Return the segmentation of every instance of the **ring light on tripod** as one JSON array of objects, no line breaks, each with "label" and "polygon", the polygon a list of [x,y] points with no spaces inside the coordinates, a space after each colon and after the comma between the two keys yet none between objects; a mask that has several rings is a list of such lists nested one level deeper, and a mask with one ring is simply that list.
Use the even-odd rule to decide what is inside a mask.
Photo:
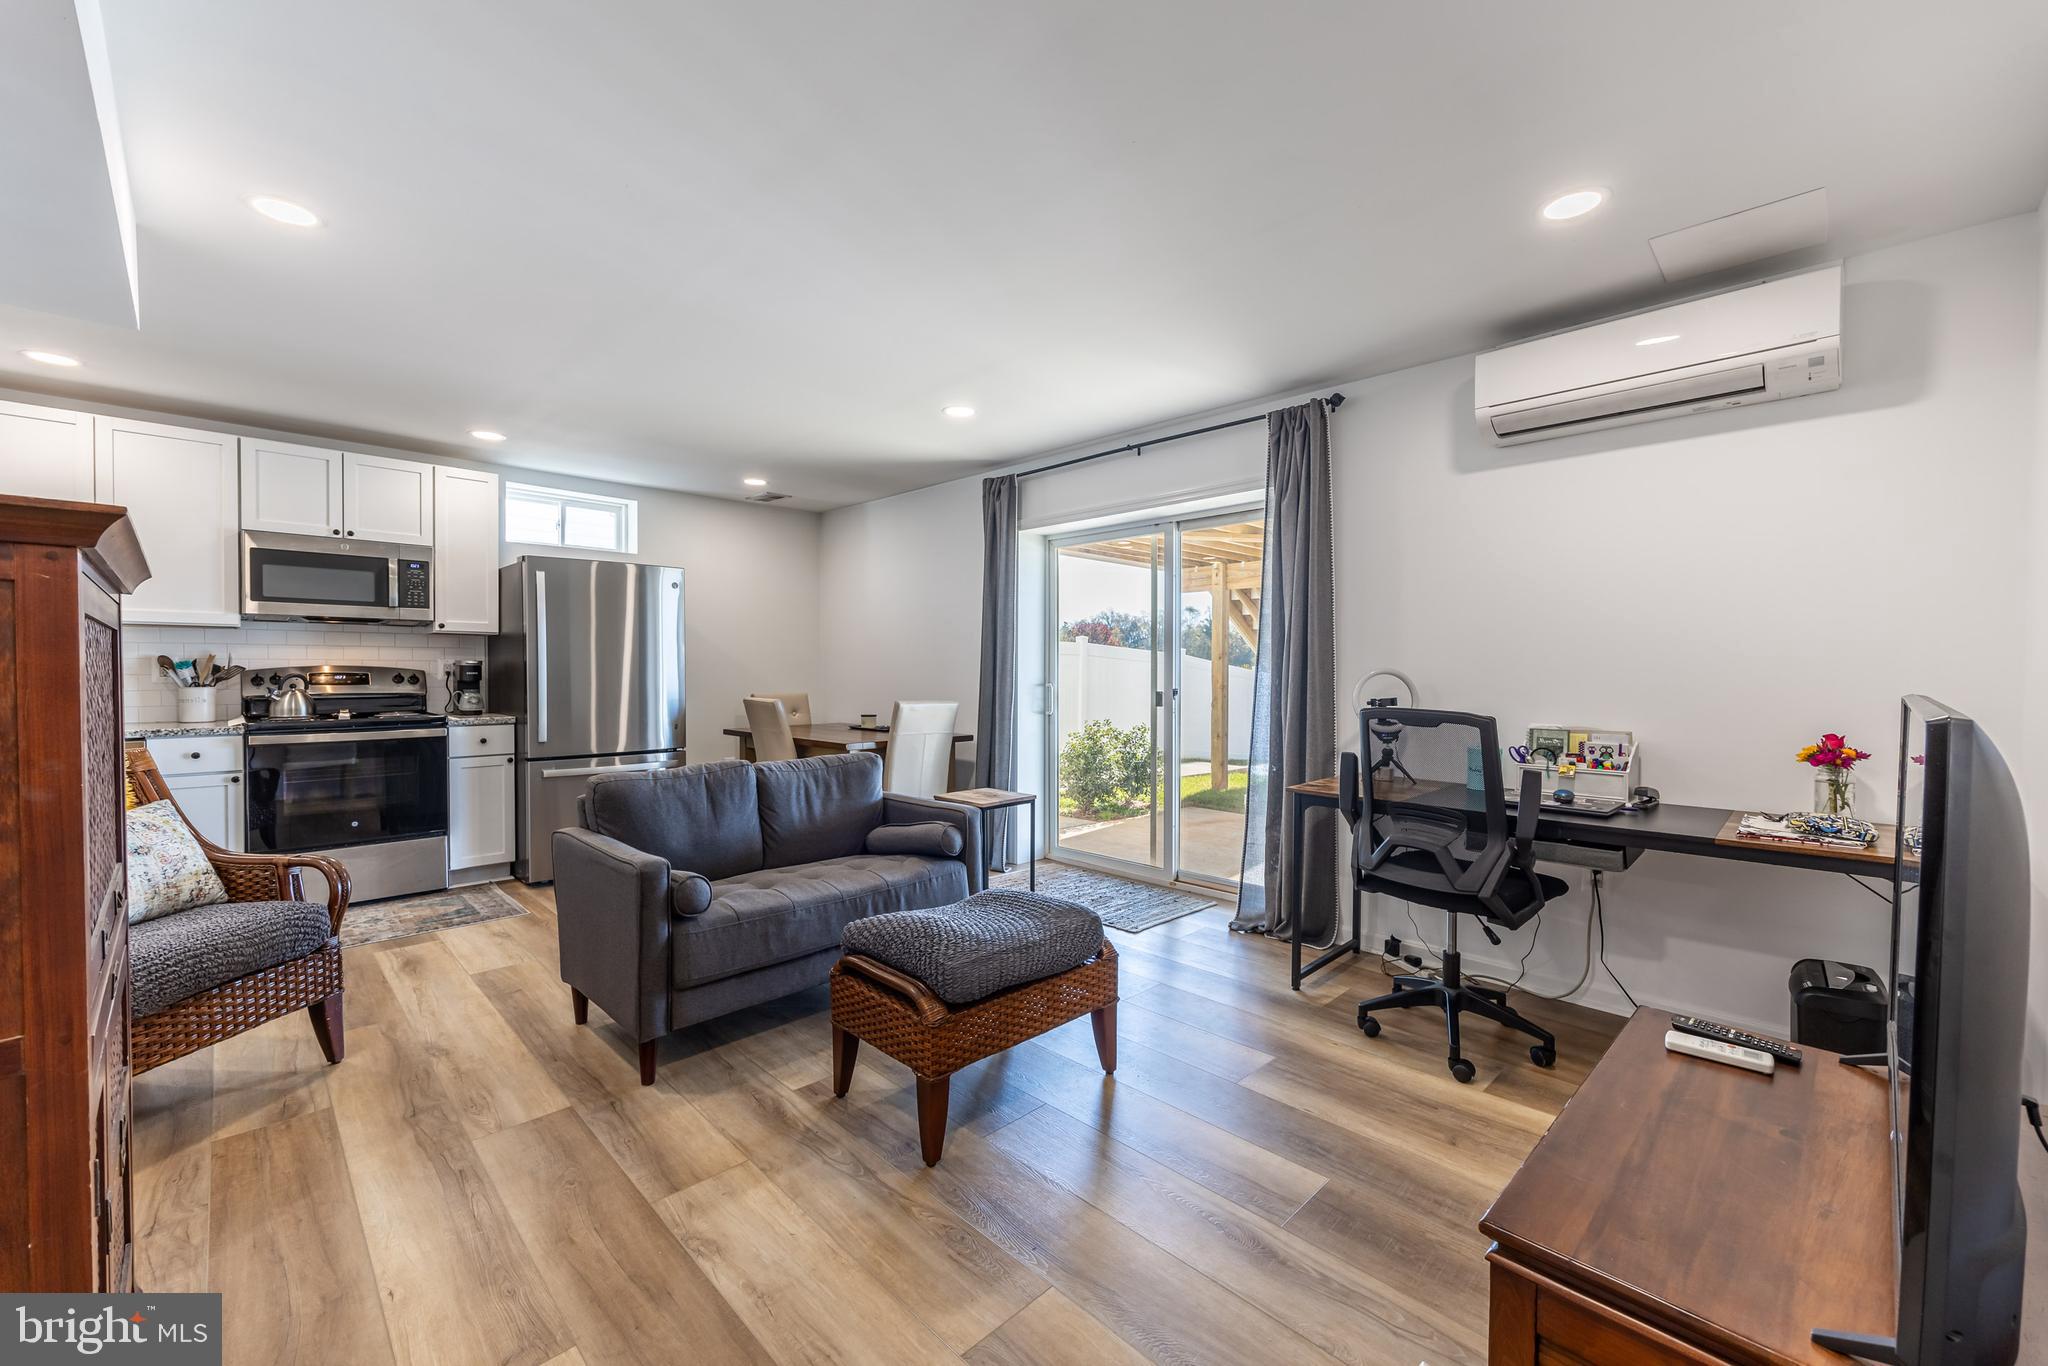
[{"label": "ring light on tripod", "polygon": [[[1353,687],[1352,700],[1353,712],[1362,712],[1371,707],[1415,707],[1419,705],[1417,690],[1408,675],[1392,669],[1375,669],[1364,674]],[[1373,727],[1372,737],[1380,743],[1380,754],[1367,771],[1365,780],[1369,785],[1382,770],[1399,774],[1412,783],[1414,778],[1396,757],[1403,728],[1396,722]],[[1393,679],[1406,694],[1405,700],[1398,694],[1372,696],[1368,687],[1376,679]]]}]

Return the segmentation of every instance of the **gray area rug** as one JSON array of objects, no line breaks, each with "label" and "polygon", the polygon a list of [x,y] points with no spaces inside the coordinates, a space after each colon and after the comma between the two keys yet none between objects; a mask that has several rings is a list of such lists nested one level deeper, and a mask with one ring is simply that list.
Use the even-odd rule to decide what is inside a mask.
[{"label": "gray area rug", "polygon": [[[1038,863],[1038,892],[1076,902],[1096,912],[1106,925],[1128,932],[1143,931],[1191,914],[1223,907],[1227,904],[1207,896],[1043,860]],[[996,875],[990,885],[1019,891],[1028,887],[1028,869],[1021,863],[1008,872]]]},{"label": "gray area rug", "polygon": [[341,938],[344,947],[353,947],[385,940],[527,914],[525,907],[492,884],[480,885],[350,906],[343,920]]}]

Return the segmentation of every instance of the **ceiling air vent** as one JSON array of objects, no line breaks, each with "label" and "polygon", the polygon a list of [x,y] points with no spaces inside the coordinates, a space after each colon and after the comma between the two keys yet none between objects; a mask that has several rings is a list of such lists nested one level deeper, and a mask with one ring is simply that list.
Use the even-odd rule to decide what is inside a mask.
[{"label": "ceiling air vent", "polygon": [[777,492],[764,492],[747,496],[745,501],[757,503],[772,503],[785,500],[791,496],[789,494]]}]

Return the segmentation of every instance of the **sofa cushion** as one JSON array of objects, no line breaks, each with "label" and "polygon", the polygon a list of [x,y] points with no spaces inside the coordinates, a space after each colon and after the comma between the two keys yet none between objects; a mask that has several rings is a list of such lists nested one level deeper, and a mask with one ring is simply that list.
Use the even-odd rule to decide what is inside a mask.
[{"label": "sofa cushion", "polygon": [[964,843],[960,831],[956,827],[937,821],[880,825],[868,834],[865,846],[867,852],[875,854],[919,854],[931,857],[959,857]]},{"label": "sofa cushion", "polygon": [[711,882],[701,874],[687,871],[671,870],[669,877],[669,904],[671,914],[680,918],[702,914],[709,906],[713,895]]},{"label": "sofa cushion", "polygon": [[755,764],[764,868],[786,867],[864,853],[867,834],[882,821],[882,761],[872,752],[857,752]]},{"label": "sofa cushion", "polygon": [[711,904],[704,913],[673,922],[673,980],[676,987],[691,987],[837,946],[845,925],[866,915],[948,903],[966,894],[966,869],[958,860],[936,860],[913,855],[855,855],[785,868],[769,868],[713,883]]},{"label": "sofa cushion", "polygon": [[712,881],[762,867],[762,836],[754,767],[738,759],[707,764],[596,777],[583,806],[583,819],[590,830],[666,860],[675,869],[700,873]]},{"label": "sofa cushion", "polygon": [[847,924],[841,939],[846,952],[877,960],[920,981],[948,1005],[964,1005],[1012,987],[1065,972],[1095,956],[1104,940],[1100,917],[1076,903],[1024,891],[985,891],[954,905],[882,915]]},{"label": "sofa cushion", "polygon": [[226,902],[189,909],[146,921],[130,929],[131,1011],[136,1019],[152,1015],[175,1003],[254,972],[300,958],[322,947],[332,935],[329,914],[325,906],[301,901]]}]

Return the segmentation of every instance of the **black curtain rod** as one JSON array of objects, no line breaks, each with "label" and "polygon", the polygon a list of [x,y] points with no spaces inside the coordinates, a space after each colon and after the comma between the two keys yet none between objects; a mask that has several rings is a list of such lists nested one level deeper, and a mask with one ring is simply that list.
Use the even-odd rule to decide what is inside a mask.
[{"label": "black curtain rod", "polygon": [[[1179,432],[1061,461],[1048,465],[1020,472],[1016,477],[1025,478],[1120,454],[1139,452],[1149,447],[1258,422],[1265,422],[1271,413],[1262,413],[1246,417]],[[1341,407],[1346,397],[1339,391],[1327,398],[1328,407],[1333,411]]]}]

